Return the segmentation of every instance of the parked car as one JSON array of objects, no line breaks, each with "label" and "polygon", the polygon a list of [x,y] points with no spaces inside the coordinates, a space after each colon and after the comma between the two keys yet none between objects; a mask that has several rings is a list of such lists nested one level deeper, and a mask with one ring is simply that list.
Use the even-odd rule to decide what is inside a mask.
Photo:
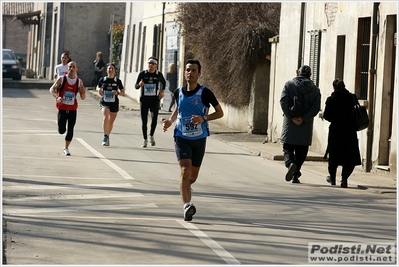
[{"label": "parked car", "polygon": [[11,78],[14,80],[21,80],[22,74],[22,68],[20,62],[15,55],[14,51],[10,49],[2,49],[2,56],[3,74],[3,78]]}]

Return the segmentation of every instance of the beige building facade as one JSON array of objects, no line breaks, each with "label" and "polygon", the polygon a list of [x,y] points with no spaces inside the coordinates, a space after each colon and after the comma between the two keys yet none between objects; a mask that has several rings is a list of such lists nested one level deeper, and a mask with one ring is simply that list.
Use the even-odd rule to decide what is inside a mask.
[{"label": "beige building facade", "polygon": [[[179,25],[176,19],[177,5],[173,2],[126,2],[125,24],[125,28],[121,61],[121,67],[120,78],[124,83],[127,95],[139,101],[140,95],[140,91],[135,89],[135,85],[139,72],[148,68],[147,62],[148,58],[153,56],[158,58],[158,70],[161,71],[166,78],[167,69],[169,64],[174,61],[177,65],[179,76],[183,73],[180,71],[183,54],[181,51],[182,44],[179,32]],[[182,77],[179,78],[179,85],[182,81]]]},{"label": "beige building facade", "polygon": [[[336,78],[342,78],[350,92],[356,93],[362,105],[367,106],[371,121],[370,127],[365,130],[358,132],[359,145],[363,162],[363,169],[367,171],[378,170],[385,170],[387,175],[396,176],[397,130],[397,47],[396,43],[397,3],[393,2],[345,2],[329,3],[325,2],[287,3],[282,3],[279,37],[272,38],[271,89],[268,133],[270,141],[279,142],[282,126],[282,112],[278,102],[285,82],[295,76],[295,71],[300,65],[305,64],[309,65],[313,71],[312,79],[321,90],[322,98],[320,115],[324,108],[326,99],[332,92],[332,81]],[[320,117],[315,117],[313,143],[310,149],[323,153],[327,145],[328,128],[329,124]]]},{"label": "beige building facade", "polygon": [[[379,171],[396,178],[397,146],[397,47],[396,43],[397,7],[396,2],[382,2],[378,3],[368,2],[282,2],[279,35],[270,39],[272,46],[270,65],[259,67],[254,77],[250,106],[239,109],[221,102],[226,115],[219,121],[232,129],[258,133],[267,132],[266,141],[280,143],[283,115],[279,102],[282,89],[286,81],[294,77],[298,68],[304,64],[311,65],[313,72],[312,79],[321,90],[322,100],[320,116],[315,117],[313,143],[310,149],[323,154],[326,150],[329,123],[321,118],[326,98],[332,93],[332,81],[336,78],[342,78],[350,91],[356,93],[362,105],[367,106],[372,122],[369,129],[358,132],[359,144],[363,162],[362,168],[366,171]],[[124,82],[127,94],[138,101],[140,92],[133,87],[139,72],[147,67],[147,60],[151,55],[159,58],[158,69],[166,75],[168,63],[175,60],[179,69],[179,84],[183,84],[184,41],[179,32],[176,16],[178,12],[176,2],[127,2],[125,11],[125,35],[122,52],[120,77]],[[256,126],[263,119],[264,128]]]},{"label": "beige building facade", "polygon": [[84,82],[86,86],[90,86],[94,75],[94,71],[93,62],[98,51],[103,52],[103,59],[105,63],[109,63],[110,47],[110,36],[111,22],[124,23],[125,7],[125,3],[111,2],[107,3],[101,2],[97,3],[71,2],[34,2],[34,11],[41,11],[39,23],[35,25],[31,25],[30,33],[30,40],[28,44],[28,67],[37,73],[37,77],[51,80],[54,74],[54,70],[56,65],[61,63],[60,57],[63,52],[69,52],[73,61],[77,62],[79,70],[78,75]]}]

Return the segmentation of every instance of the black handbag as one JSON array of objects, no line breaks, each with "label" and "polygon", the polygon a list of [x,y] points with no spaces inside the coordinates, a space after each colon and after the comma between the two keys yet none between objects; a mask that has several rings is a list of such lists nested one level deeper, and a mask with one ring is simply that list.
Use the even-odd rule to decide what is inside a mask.
[{"label": "black handbag", "polygon": [[351,112],[352,112],[352,117],[354,124],[355,129],[358,131],[360,131],[366,129],[369,125],[370,121],[368,116],[366,107],[360,105],[360,104],[355,94],[352,94],[353,99],[354,103],[354,107]]}]

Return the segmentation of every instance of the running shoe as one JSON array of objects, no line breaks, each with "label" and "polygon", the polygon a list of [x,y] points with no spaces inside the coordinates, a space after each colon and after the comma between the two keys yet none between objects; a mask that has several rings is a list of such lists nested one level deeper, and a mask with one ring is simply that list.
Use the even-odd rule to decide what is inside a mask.
[{"label": "running shoe", "polygon": [[191,221],[193,216],[196,212],[196,209],[194,205],[192,204],[187,205],[184,209],[184,221]]},{"label": "running shoe", "polygon": [[63,150],[63,154],[66,156],[70,156],[70,152],[69,152],[68,148],[64,148]]},{"label": "running shoe", "polygon": [[104,137],[102,144],[102,146],[109,146],[109,137]]},{"label": "running shoe", "polygon": [[148,147],[147,146],[148,140],[146,139],[144,139],[141,147],[144,148]]},{"label": "running shoe", "polygon": [[150,142],[151,146],[155,146],[156,142],[155,144],[155,140],[153,136],[150,136]]}]

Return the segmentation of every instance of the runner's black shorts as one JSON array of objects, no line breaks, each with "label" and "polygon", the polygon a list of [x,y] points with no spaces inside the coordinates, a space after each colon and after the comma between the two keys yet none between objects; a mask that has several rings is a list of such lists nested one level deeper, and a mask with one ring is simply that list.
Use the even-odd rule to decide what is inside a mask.
[{"label": "runner's black shorts", "polygon": [[100,102],[100,109],[105,108],[109,108],[111,113],[117,113],[119,110],[119,103],[115,102],[111,103],[113,102],[108,103],[102,102]]},{"label": "runner's black shorts", "polygon": [[200,167],[205,153],[206,143],[206,138],[203,138],[195,140],[190,140],[177,136],[175,136],[174,140],[176,156],[179,161],[183,159],[191,159],[192,163],[192,166],[196,167]]}]

